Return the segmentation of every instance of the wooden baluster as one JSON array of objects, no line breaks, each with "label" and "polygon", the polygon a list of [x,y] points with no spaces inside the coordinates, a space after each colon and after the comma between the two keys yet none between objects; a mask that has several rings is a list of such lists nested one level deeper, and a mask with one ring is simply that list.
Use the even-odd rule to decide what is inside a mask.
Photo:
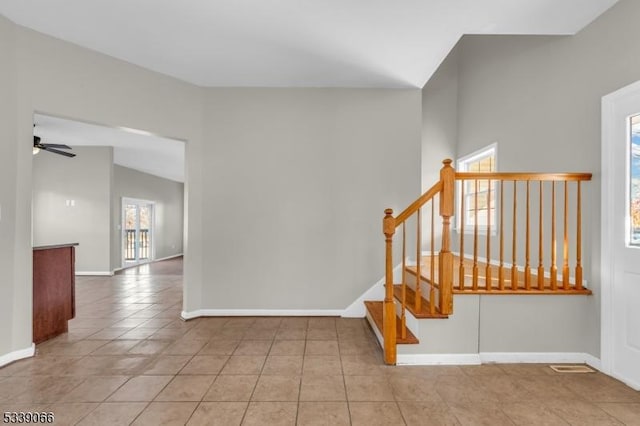
[{"label": "wooden baluster", "polygon": [[517,228],[517,183],[514,179],[513,184],[513,224],[512,247],[512,256],[511,279],[511,284],[512,290],[518,290],[518,275],[516,250],[517,250],[516,240]]},{"label": "wooden baluster", "polygon": [[544,290],[544,274],[543,251],[543,181],[539,181],[539,258],[537,274],[538,274],[537,280],[538,286],[538,290]]},{"label": "wooden baluster", "polygon": [[402,268],[401,299],[401,336],[404,340],[407,334],[406,329],[406,222],[402,222]]},{"label": "wooden baluster", "polygon": [[581,232],[581,181],[577,181],[577,221],[576,238],[577,242],[576,249],[576,258],[575,281],[575,290],[582,290],[583,286],[583,269],[581,263],[581,239],[582,241]]},{"label": "wooden baluster", "polygon": [[416,312],[421,312],[422,293],[421,288],[422,275],[421,274],[422,270],[421,269],[422,262],[421,243],[422,237],[421,233],[422,231],[421,208],[418,208],[417,213],[417,227],[416,250],[416,277],[415,300],[414,305]]},{"label": "wooden baluster", "polygon": [[486,259],[485,282],[485,288],[488,292],[492,290],[491,258],[490,251],[491,225],[491,181],[489,178],[488,182],[487,203],[487,217],[486,240]]},{"label": "wooden baluster", "polygon": [[525,265],[524,275],[525,283],[525,290],[531,290],[531,278],[530,255],[530,182],[531,181],[527,180],[526,185],[526,232]]},{"label": "wooden baluster", "polygon": [[461,183],[461,200],[460,223],[460,239],[459,262],[459,290],[465,290],[465,279],[464,256],[465,255],[464,248],[465,220],[466,213],[465,208],[465,200],[466,196],[465,193],[466,181],[462,180]]},{"label": "wooden baluster", "polygon": [[499,289],[504,291],[505,287],[504,264],[504,180],[500,180],[500,231],[499,252],[500,250],[499,258],[498,279]]},{"label": "wooden baluster", "polygon": [[434,226],[435,206],[435,202],[433,199],[431,202],[431,226],[430,231],[431,235],[430,254],[430,279],[429,302],[429,310],[432,316],[435,314],[435,249],[435,230]]},{"label": "wooden baluster", "polygon": [[553,291],[557,291],[557,272],[556,259],[557,255],[556,250],[556,209],[555,207],[556,201],[555,180],[552,183],[552,209],[552,216],[551,223],[552,221],[551,244],[551,257],[550,278],[551,288]]},{"label": "wooden baluster", "polygon": [[478,200],[479,182],[477,178],[474,182],[475,187],[474,202],[474,231],[473,256],[472,279],[472,287],[473,291],[478,291]]},{"label": "wooden baluster", "polygon": [[562,269],[563,289],[565,290],[570,290],[569,275],[569,262],[568,258],[569,254],[568,229],[568,181],[564,181],[564,224],[563,247],[563,271]]},{"label": "wooden baluster", "polygon": [[438,279],[439,285],[439,299],[440,313],[447,315],[452,313],[453,309],[452,288],[453,290],[453,267],[454,269],[453,255],[450,250],[450,219],[454,212],[454,198],[455,170],[451,166],[452,160],[448,159],[443,161],[444,166],[440,172],[440,179],[443,184],[440,199],[440,213],[443,221],[442,244],[441,251],[439,257]]},{"label": "wooden baluster", "polygon": [[383,232],[385,236],[385,293],[383,317],[384,360],[386,364],[395,365],[396,361],[396,311],[393,293],[393,236],[395,232],[395,220],[392,209],[386,209],[383,221]]}]

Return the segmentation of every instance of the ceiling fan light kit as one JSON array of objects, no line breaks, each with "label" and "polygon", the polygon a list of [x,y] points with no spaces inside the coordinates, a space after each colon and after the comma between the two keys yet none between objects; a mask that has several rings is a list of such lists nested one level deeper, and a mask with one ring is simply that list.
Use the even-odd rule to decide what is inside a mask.
[{"label": "ceiling fan light kit", "polygon": [[61,150],[69,150],[73,149],[69,146],[64,144],[54,144],[42,143],[40,137],[34,135],[33,148],[33,155],[37,154],[42,150],[72,158],[76,156],[76,154],[68,152]]}]

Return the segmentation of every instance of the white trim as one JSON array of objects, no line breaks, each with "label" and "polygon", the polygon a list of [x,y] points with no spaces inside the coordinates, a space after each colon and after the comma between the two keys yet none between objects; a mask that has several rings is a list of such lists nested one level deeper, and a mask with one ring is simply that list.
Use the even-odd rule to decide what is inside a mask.
[{"label": "white trim", "polygon": [[615,372],[611,372],[610,376],[622,382],[633,389],[637,391],[640,391],[640,383],[630,380],[629,379],[619,375]]},{"label": "white trim", "polygon": [[[384,288],[385,278],[383,277],[370,288],[367,290],[343,311],[342,316],[348,318],[364,318],[366,314],[366,308],[364,304],[364,300],[380,300],[385,297]],[[402,264],[398,264],[393,271],[394,277],[401,272]]]},{"label": "white trim", "polygon": [[148,263],[151,263],[158,262],[168,260],[179,257],[184,256],[183,252],[178,254],[176,254],[164,257],[159,259],[155,259],[151,262]]},{"label": "white trim", "polygon": [[479,365],[481,362],[479,354],[397,354],[396,361],[396,365]]},{"label": "white trim", "polygon": [[307,310],[285,309],[281,310],[275,309],[199,309],[201,310],[189,311],[182,311],[181,316],[183,320],[188,320],[200,317],[240,316],[341,316],[344,311],[342,310],[319,309],[313,310]]},{"label": "white trim", "polygon": [[366,318],[370,325],[370,326],[374,333],[379,343],[381,348],[384,348],[384,338],[381,333],[371,316],[367,309],[366,314]]},{"label": "white trim", "polygon": [[30,347],[23,349],[11,352],[7,354],[0,356],[0,367],[2,367],[13,362],[26,358],[34,356],[35,352],[35,344],[32,343]]},{"label": "white trim", "polygon": [[602,371],[607,374],[616,377],[613,368],[614,323],[613,318],[614,311],[613,302],[613,267],[615,259],[614,241],[613,243],[614,234],[611,229],[615,215],[613,197],[614,192],[612,172],[614,168],[612,152],[615,140],[616,129],[614,125],[615,119],[615,102],[622,98],[640,90],[640,80],[609,94],[602,98],[601,106],[602,114],[601,169],[601,253],[600,275],[601,289],[601,313],[600,317],[601,327],[601,355]]},{"label": "white trim", "polygon": [[523,363],[546,364],[557,363],[586,364],[596,369],[601,370],[601,363],[599,359],[589,354],[585,353],[541,352],[481,352],[479,355],[482,363],[500,363],[504,364],[511,363]]},{"label": "white trim", "polygon": [[114,275],[114,271],[75,271],[75,275],[78,276],[112,276]]}]

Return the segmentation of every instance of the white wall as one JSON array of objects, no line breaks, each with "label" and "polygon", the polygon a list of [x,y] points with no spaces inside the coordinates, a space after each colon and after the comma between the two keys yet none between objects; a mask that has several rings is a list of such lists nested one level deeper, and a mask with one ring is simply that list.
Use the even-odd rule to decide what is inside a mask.
[{"label": "white wall", "polygon": [[114,223],[112,235],[112,270],[122,267],[122,232],[118,227],[121,223],[122,197],[142,199],[155,202],[154,223],[155,227],[154,236],[155,258],[160,259],[180,254],[183,250],[183,224],[184,184],[159,177],[117,165],[113,165],[112,211]]},{"label": "white wall", "polygon": [[207,284],[203,289],[203,307],[238,309],[343,309],[384,275],[384,238],[380,227],[385,207],[404,208],[420,194],[420,90],[276,89],[212,89],[208,92],[205,113],[207,143],[205,147],[207,192],[203,212],[207,220],[206,233],[207,243],[203,248]]},{"label": "white wall", "polygon": [[[76,271],[80,273],[110,273],[111,269],[110,247],[112,174],[113,168],[113,147],[73,147],[76,158],[69,158],[41,151],[38,155],[33,156],[33,242],[34,246],[76,242],[80,244],[76,249]],[[73,200],[74,206],[67,206],[67,200]]]}]

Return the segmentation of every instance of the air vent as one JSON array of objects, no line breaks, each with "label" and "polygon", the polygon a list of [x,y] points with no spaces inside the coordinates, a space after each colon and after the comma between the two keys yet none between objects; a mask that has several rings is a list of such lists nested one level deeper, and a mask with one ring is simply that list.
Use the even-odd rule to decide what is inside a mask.
[{"label": "air vent", "polygon": [[593,373],[596,371],[586,365],[550,365],[550,368],[556,372],[561,373]]}]

